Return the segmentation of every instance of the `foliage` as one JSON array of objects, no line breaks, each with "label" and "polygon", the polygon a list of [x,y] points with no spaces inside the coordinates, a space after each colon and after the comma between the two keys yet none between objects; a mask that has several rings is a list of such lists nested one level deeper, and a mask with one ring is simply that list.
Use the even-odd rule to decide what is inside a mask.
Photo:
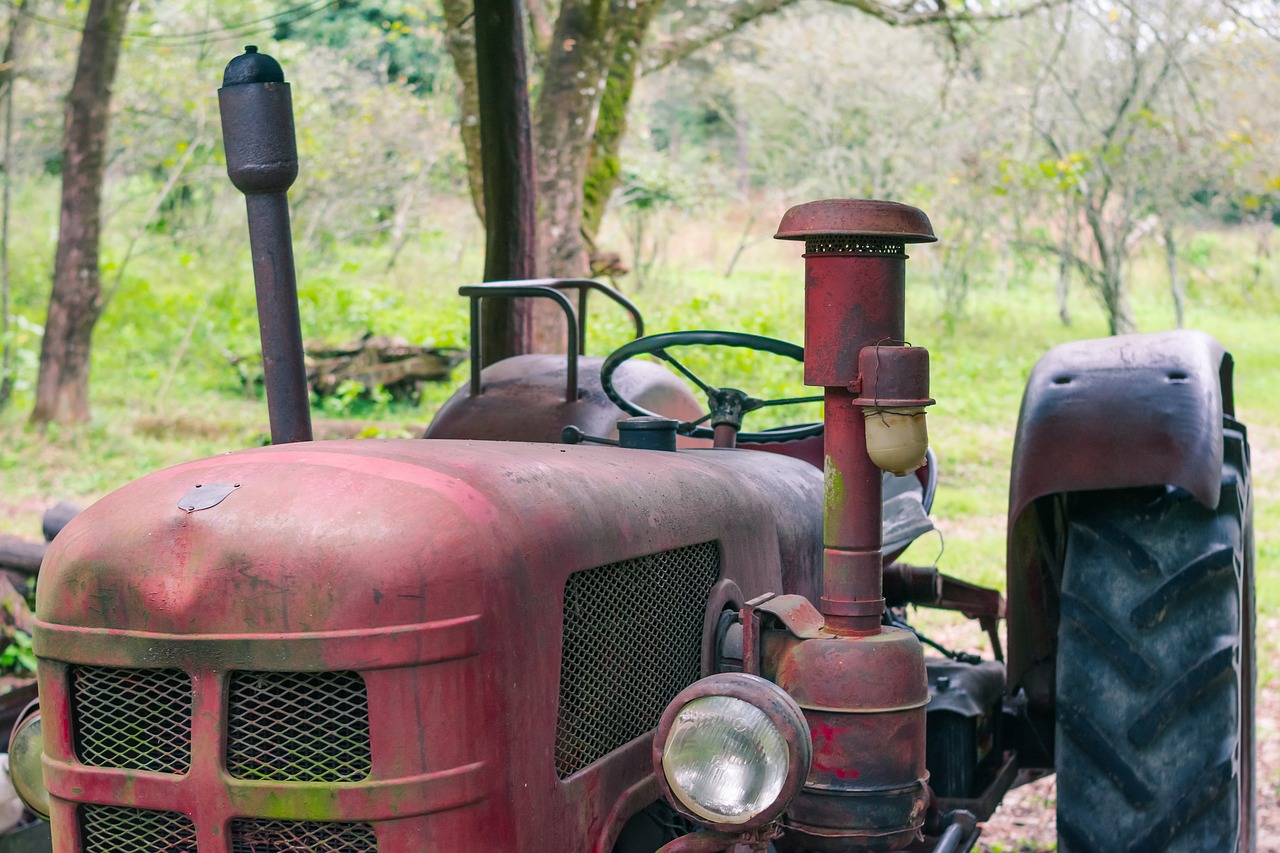
[{"label": "foliage", "polygon": [[10,628],[5,631],[4,638],[7,642],[0,654],[0,671],[11,672],[19,675],[28,674],[35,674],[37,667],[36,657],[33,649],[31,635],[24,631]]},{"label": "foliage", "polygon": [[447,89],[452,80],[448,56],[443,44],[443,19],[438,11],[406,0],[340,0],[324,7],[320,13],[296,22],[285,22],[275,28],[274,37],[281,41],[294,40],[313,45],[323,45],[340,53],[359,71],[376,73],[385,83],[406,86],[417,96],[426,96]]},{"label": "foliage", "polygon": [[[32,536],[46,501],[94,498],[146,472],[187,459],[252,445],[266,428],[262,400],[245,400],[220,352],[229,327],[250,350],[256,333],[243,259],[232,261],[244,282],[220,284],[223,274],[213,265],[191,265],[183,277],[147,274],[174,267],[178,259],[157,251],[140,261],[103,319],[110,324],[95,353],[95,424],[40,436],[24,427],[19,410],[0,415],[0,528],[19,535]],[[1059,341],[1107,334],[1103,317],[1085,311],[1070,330],[1059,325],[1053,298],[1054,270],[1041,265],[1005,285],[985,275],[974,277],[963,316],[948,315],[943,297],[929,284],[940,245],[917,247],[908,266],[908,337],[932,350],[935,409],[930,412],[931,435],[943,464],[936,514],[945,533],[945,568],[976,582],[1002,584],[1004,510],[1013,427],[1026,374],[1040,353]],[[769,243],[747,252],[740,274],[726,281],[720,273],[729,250],[724,223],[736,218],[729,208],[712,208],[673,234],[652,285],[637,297],[653,332],[690,328],[726,328],[802,341],[802,285],[797,246]],[[479,235],[461,232],[406,249],[408,267],[439,270],[435,275],[396,275],[353,303],[353,295],[374,284],[362,282],[361,269],[378,267],[376,250],[356,246],[342,250],[358,268],[353,274],[304,254],[298,264],[313,290],[304,325],[308,336],[355,337],[367,328],[455,345],[465,344],[465,303],[453,291],[479,267]],[[1280,342],[1273,333],[1275,301],[1265,310],[1247,309],[1252,275],[1252,233],[1236,230],[1215,233],[1186,248],[1196,265],[1188,308],[1189,323],[1217,335],[1237,356],[1237,399],[1254,438],[1257,467],[1264,470],[1280,417]],[[704,377],[763,395],[790,396],[804,392],[799,371],[787,361],[730,349],[680,353]],[[344,411],[317,410],[318,423],[334,416],[372,421],[381,434],[417,434],[456,384],[432,385],[420,407],[392,402],[366,406],[352,393]],[[1158,251],[1138,255],[1133,281],[1135,313],[1145,329],[1171,328]],[[615,305],[594,300],[590,329],[591,355],[606,352],[629,338],[629,321]],[[206,293],[216,294],[196,325],[191,346],[165,396],[160,394],[182,323],[154,322],[157,317],[181,317]],[[1280,552],[1269,537],[1259,537],[1260,599],[1268,611],[1280,606]],[[819,416],[818,408],[752,413],[747,424],[758,428]],[[1280,506],[1260,487],[1257,506],[1260,530],[1280,523]],[[473,243],[457,271],[449,242]],[[1280,278],[1280,258],[1263,259],[1265,281]],[[939,546],[931,540],[914,559],[932,562]],[[466,200],[453,201],[460,221],[468,222]],[[347,317],[351,304],[366,305],[364,317]]]},{"label": "foliage", "polygon": [[[1139,222],[1155,211],[1177,222],[1176,261],[1187,281],[1187,324],[1214,332],[1237,354],[1240,403],[1264,462],[1280,395],[1280,354],[1272,327],[1280,302],[1274,220],[1280,219],[1280,115],[1268,95],[1280,81],[1277,41],[1209,0],[1163,0],[1154,4],[1107,2],[1000,24],[927,32],[890,27],[834,3],[798,3],[635,81],[622,154],[597,192],[597,203],[616,177],[624,188],[603,215],[597,243],[628,243],[650,329],[729,328],[799,340],[802,334],[795,249],[767,239],[785,206],[815,197],[878,196],[917,204],[930,214],[942,243],[912,250],[909,336],[932,349],[938,408],[930,416],[944,466],[939,502],[948,567],[976,581],[1001,584],[1005,478],[1022,381],[1037,355],[1055,342],[1108,333],[1107,315],[1086,298],[1079,266],[1060,274],[1064,241],[1087,264],[1100,260],[1085,240],[1082,206],[1105,169],[1129,187],[1097,208],[1100,217]],[[0,529],[32,536],[45,501],[97,497],[147,470],[256,443],[266,430],[262,401],[245,398],[225,355],[257,351],[258,334],[241,199],[226,182],[215,93],[223,67],[242,44],[256,41],[281,60],[293,87],[302,169],[292,195],[304,332],[308,338],[349,339],[371,331],[444,346],[466,345],[466,313],[455,287],[479,279],[483,241],[467,200],[458,87],[436,9],[389,0],[349,0],[286,13],[265,0],[177,0],[138,6],[116,89],[102,266],[108,297],[93,352],[95,423],[36,435],[21,424],[30,407],[57,225],[62,99],[70,83],[83,4],[54,5],[32,24],[33,50],[18,75],[11,261],[15,396],[0,425]],[[1124,150],[1082,133],[1113,100],[1126,44],[1145,49],[1179,32],[1177,78],[1144,106],[1123,109],[1131,143]],[[1175,324],[1159,236],[1129,229],[1122,270],[1138,328],[1155,331]],[[316,418],[370,420],[369,435],[416,435],[453,385],[430,386],[420,407],[380,399],[376,389],[346,388]],[[785,396],[803,391],[793,366],[731,350],[686,354],[690,367],[762,394]],[[682,2],[668,5],[644,61],[662,53],[722,8]],[[628,338],[627,318],[598,299],[592,313],[592,355]],[[1279,549],[1260,537],[1261,599],[1266,609],[1280,607]],[[756,427],[818,416],[814,408],[755,413]],[[1280,507],[1260,488],[1257,523],[1264,530],[1280,522]],[[1071,36],[1058,62],[1045,52],[1062,35]]]}]

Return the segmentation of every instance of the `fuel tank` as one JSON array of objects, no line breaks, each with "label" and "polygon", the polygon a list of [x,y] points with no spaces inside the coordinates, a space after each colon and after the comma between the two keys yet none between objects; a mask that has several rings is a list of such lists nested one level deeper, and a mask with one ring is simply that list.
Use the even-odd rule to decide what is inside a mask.
[{"label": "fuel tank", "polygon": [[666,452],[497,442],[408,440],[301,443],[227,454],[154,473],[111,494],[74,519],[51,546],[39,582],[36,632],[55,851],[93,850],[93,838],[136,837],[143,848],[223,853],[272,842],[300,850],[610,850],[625,819],[659,796],[649,765],[650,734],[668,700],[709,670],[711,636],[721,609],[766,591],[815,591],[821,558],[821,473],[805,463],[778,455],[726,450]]}]

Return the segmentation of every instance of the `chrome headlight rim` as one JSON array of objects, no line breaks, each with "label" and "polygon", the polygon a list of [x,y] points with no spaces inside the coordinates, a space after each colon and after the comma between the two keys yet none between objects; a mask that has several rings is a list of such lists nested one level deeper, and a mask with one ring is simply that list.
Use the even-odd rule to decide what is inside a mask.
[{"label": "chrome headlight rim", "polygon": [[[49,794],[44,785],[42,773],[43,739],[39,699],[37,698],[28,704],[18,716],[10,735],[8,747],[10,781],[22,802],[29,810],[45,820],[49,819],[50,807]],[[30,750],[30,740],[34,732],[38,732],[40,748],[34,751]],[[28,774],[40,780],[38,788],[28,791],[26,781],[35,781],[28,778]],[[18,766],[25,761],[35,762],[33,767]]]},{"label": "chrome headlight rim", "polygon": [[[803,713],[793,698],[777,685],[761,677],[745,673],[720,673],[700,680],[681,691],[664,710],[654,737],[652,758],[655,775],[666,800],[682,815],[698,824],[721,832],[740,833],[770,824],[779,818],[802,788],[812,763],[812,743],[809,729]],[[692,701],[710,697],[726,697],[739,700],[762,712],[781,737],[787,749],[787,770],[779,793],[771,803],[748,819],[734,822],[713,820],[689,807],[668,779],[664,765],[664,756],[670,735],[679,715]]]}]

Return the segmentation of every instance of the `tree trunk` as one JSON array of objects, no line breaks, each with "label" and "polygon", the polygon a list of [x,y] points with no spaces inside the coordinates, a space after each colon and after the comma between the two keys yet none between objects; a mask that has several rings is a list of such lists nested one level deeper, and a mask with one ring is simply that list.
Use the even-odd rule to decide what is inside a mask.
[{"label": "tree trunk", "polygon": [[627,111],[637,78],[638,60],[648,28],[662,5],[662,0],[638,0],[633,8],[624,6],[619,12],[617,46],[608,69],[607,78],[592,138],[584,186],[584,213],[581,229],[592,244],[600,228],[609,201],[621,177],[620,151],[627,127]]},{"label": "tree trunk", "polygon": [[[520,0],[477,0],[475,18],[477,77],[480,108],[486,225],[485,281],[496,281],[535,278],[537,247],[534,186],[535,181]],[[530,300],[488,299],[482,312],[480,353],[485,364],[532,350],[533,315]]]},{"label": "tree trunk", "polygon": [[1183,287],[1178,268],[1176,242],[1173,224],[1166,216],[1163,220],[1163,241],[1167,266],[1169,274],[1171,296],[1174,301],[1176,328],[1181,329],[1184,324],[1184,311],[1185,297]]},{"label": "tree trunk", "polygon": [[1057,292],[1058,308],[1060,321],[1064,327],[1070,327],[1072,323],[1068,301],[1071,266],[1071,257],[1075,250],[1076,234],[1076,213],[1069,205],[1066,209],[1065,221],[1059,256],[1059,267],[1057,283]]},{"label": "tree trunk", "polygon": [[13,125],[13,101],[15,70],[22,41],[29,19],[29,0],[19,0],[10,16],[9,38],[0,61],[0,90],[4,93],[3,194],[0,203],[0,342],[0,410],[6,405],[11,395],[14,383],[12,343],[9,334],[9,320],[11,300],[10,255],[10,215],[12,195],[13,167],[12,133]]},{"label": "tree trunk", "polygon": [[470,0],[443,0],[443,8],[446,25],[446,47],[452,59],[459,81],[459,109],[460,129],[468,175],[468,184],[473,204],[481,223],[485,221],[480,141],[479,91],[477,81],[477,61],[474,26],[472,22],[473,4]]},{"label": "tree trunk", "polygon": [[92,331],[101,311],[99,252],[102,193],[110,109],[110,97],[131,0],[90,0],[74,81],[67,100],[62,167],[63,181],[59,237],[52,290],[41,351],[33,424],[84,422],[89,419],[89,375]]},{"label": "tree trunk", "polygon": [[536,110],[535,139],[539,161],[550,165],[538,175],[538,218],[543,227],[540,237],[540,268],[543,274],[556,277],[579,277],[588,272],[586,244],[582,234],[584,199],[584,181],[598,114],[598,106],[607,82],[608,66],[615,53],[616,36],[615,9],[591,0],[565,0],[555,27]]}]

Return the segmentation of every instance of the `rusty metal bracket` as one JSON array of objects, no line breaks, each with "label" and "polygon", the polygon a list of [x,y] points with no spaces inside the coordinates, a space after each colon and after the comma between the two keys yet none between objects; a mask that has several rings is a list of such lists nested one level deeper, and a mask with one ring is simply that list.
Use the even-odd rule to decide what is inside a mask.
[{"label": "rusty metal bracket", "polygon": [[825,625],[825,621],[822,615],[805,596],[795,594],[786,594],[772,597],[753,608],[759,612],[767,613],[778,619],[791,634],[800,639],[811,639],[822,635]]},{"label": "rusty metal bracket", "polygon": [[769,592],[749,600],[745,603],[741,612],[741,616],[743,627],[743,671],[753,675],[760,676],[760,625],[756,612],[758,608],[776,597],[775,593]]},{"label": "rusty metal bracket", "polygon": [[185,494],[178,504],[179,508],[189,513],[214,507],[221,503],[227,496],[240,487],[240,483],[230,484],[213,484],[197,484]]},{"label": "rusty metal bracket", "polygon": [[1005,615],[1005,601],[998,590],[971,584],[941,573],[934,567],[913,566],[901,563],[893,563],[884,568],[884,587],[886,599],[892,607],[911,604],[956,611],[968,618],[977,620],[991,641],[995,659],[1003,661],[1004,657],[997,624]]}]

